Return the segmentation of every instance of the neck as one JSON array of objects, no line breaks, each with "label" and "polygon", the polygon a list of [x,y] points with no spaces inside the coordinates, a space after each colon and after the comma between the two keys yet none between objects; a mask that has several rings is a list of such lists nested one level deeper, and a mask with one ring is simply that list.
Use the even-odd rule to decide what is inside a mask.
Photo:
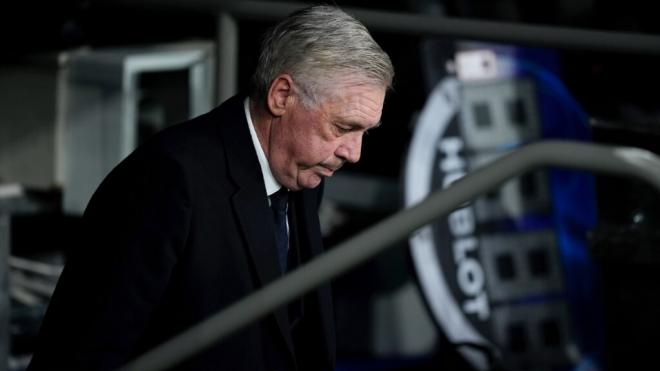
[{"label": "neck", "polygon": [[257,136],[260,144],[265,154],[267,159],[269,160],[269,139],[272,120],[272,117],[265,112],[257,103],[250,99],[249,102],[249,107],[250,113]]}]

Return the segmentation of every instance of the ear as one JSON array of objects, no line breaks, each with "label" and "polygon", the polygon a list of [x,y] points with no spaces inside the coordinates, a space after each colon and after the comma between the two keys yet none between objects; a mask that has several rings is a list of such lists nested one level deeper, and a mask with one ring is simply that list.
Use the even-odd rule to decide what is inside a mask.
[{"label": "ear", "polygon": [[273,116],[279,117],[285,114],[287,109],[287,105],[294,94],[293,87],[293,81],[291,76],[287,74],[281,74],[274,79],[268,92],[267,101],[267,105],[270,112]]}]

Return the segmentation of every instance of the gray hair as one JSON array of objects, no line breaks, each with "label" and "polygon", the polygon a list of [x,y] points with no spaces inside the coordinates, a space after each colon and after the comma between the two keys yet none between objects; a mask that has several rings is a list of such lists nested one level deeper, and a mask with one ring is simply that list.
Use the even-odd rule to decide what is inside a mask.
[{"label": "gray hair", "polygon": [[337,7],[324,5],[304,8],[293,13],[269,30],[264,36],[256,69],[253,76],[252,97],[255,101],[263,103],[270,87],[275,78],[282,73],[289,73],[301,90],[303,103],[308,105],[317,104],[329,91],[334,82],[343,77],[357,78],[360,83],[380,85],[387,89],[391,86],[394,73],[390,58],[373,39],[364,25]]}]

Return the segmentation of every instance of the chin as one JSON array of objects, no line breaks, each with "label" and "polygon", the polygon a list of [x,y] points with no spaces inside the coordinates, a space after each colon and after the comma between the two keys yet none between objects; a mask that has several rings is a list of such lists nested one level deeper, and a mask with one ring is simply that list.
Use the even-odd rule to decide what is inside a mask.
[{"label": "chin", "polygon": [[318,176],[314,176],[298,183],[297,186],[298,190],[305,188],[303,189],[311,189],[315,188],[319,186],[322,180],[322,177]]}]

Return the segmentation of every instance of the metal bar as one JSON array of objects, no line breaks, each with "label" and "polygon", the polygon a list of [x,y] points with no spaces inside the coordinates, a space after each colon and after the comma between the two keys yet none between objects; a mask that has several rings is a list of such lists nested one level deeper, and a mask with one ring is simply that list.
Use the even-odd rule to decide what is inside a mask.
[{"label": "metal bar", "polygon": [[8,261],[9,267],[13,269],[26,271],[35,274],[57,278],[62,274],[63,266],[59,265],[46,263],[34,260],[23,258],[16,256],[8,256]]},{"label": "metal bar", "polygon": [[216,100],[219,104],[236,94],[238,85],[238,48],[239,30],[235,17],[228,13],[224,12],[217,15],[217,47],[216,51],[217,61],[217,96]]},{"label": "metal bar", "polygon": [[571,28],[554,26],[543,26],[505,22],[463,19],[447,17],[367,11],[357,9],[352,13],[371,29],[406,34],[425,36],[450,37],[464,39],[557,48],[609,52],[660,55],[660,37],[628,32],[617,32]]},{"label": "metal bar", "polygon": [[392,216],[329,251],[227,308],[221,312],[196,325],[120,369],[122,371],[154,371],[167,369],[267,314],[297,297],[365,262],[436,218],[450,212],[461,205],[494,188],[511,178],[539,167],[552,166],[580,169],[638,178],[648,181],[660,192],[660,158],[648,151],[629,147],[616,147],[570,142],[548,141],[529,145],[513,152],[472,173],[457,181],[444,190],[434,192],[424,201]]},{"label": "metal bar", "polygon": [[[475,20],[442,16],[387,11],[350,7],[342,7],[372,30],[422,36],[452,37],[482,41],[487,41],[595,51],[605,51],[627,53],[660,54],[660,37],[638,33],[591,30],[552,26],[542,26],[507,22]],[[228,5],[228,10],[240,18],[264,20],[277,20],[284,17],[291,12],[304,6],[304,3],[284,2],[243,1]]]},{"label": "metal bar", "polygon": [[[449,37],[470,40],[485,41],[593,51],[660,55],[660,36],[637,33],[604,31],[552,26],[542,26],[508,22],[487,21],[431,15],[375,10],[351,7],[341,7],[361,21],[372,30],[422,36]],[[119,3],[129,6],[181,9],[214,14],[227,12],[238,18],[269,21],[279,20],[291,12],[309,4],[298,2],[241,1],[195,0],[183,2],[176,0],[116,0],[112,3]]]},{"label": "metal bar", "polygon": [[20,272],[14,272],[10,274],[9,280],[11,288],[18,287],[28,291],[48,298],[52,297],[54,290],[55,290],[56,282],[47,282],[43,280],[33,278],[29,278],[24,274]]},{"label": "metal bar", "polygon": [[11,217],[9,213],[5,213],[0,210],[0,261],[3,265],[0,269],[0,371],[7,371],[11,348],[10,327],[10,320],[11,304],[8,279],[9,277],[9,267],[7,260],[9,256],[11,247]]}]

